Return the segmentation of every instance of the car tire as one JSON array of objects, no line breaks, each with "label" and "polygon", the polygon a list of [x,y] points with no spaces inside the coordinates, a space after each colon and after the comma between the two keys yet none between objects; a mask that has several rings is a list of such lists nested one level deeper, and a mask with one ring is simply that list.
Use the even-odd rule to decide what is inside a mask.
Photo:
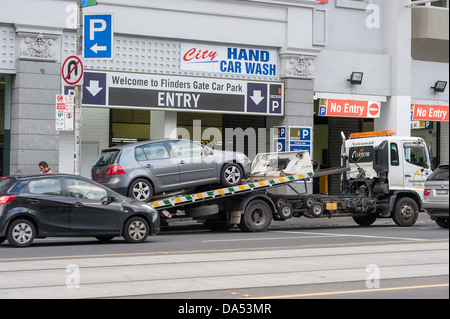
[{"label": "car tire", "polygon": [[0,244],[2,244],[6,239],[6,237],[0,237]]},{"label": "car tire", "polygon": [[417,203],[413,199],[408,197],[405,197],[398,200],[394,208],[393,215],[392,217],[395,224],[401,227],[409,227],[414,225],[418,218],[419,213],[419,209]]},{"label": "car tire", "polygon": [[145,179],[141,178],[137,179],[131,183],[128,193],[128,197],[130,197],[139,201],[144,202],[148,202],[152,199],[153,195],[153,187],[149,181]]},{"label": "car tire", "polygon": [[223,186],[230,187],[240,185],[243,179],[243,171],[239,164],[233,163],[229,163],[225,165],[224,166],[221,173],[221,182]]},{"label": "car tire", "polygon": [[8,228],[8,233],[7,237],[8,241],[12,246],[17,247],[26,247],[30,246],[34,239],[36,234],[35,231],[35,227],[32,222],[26,219],[19,219],[12,222]]},{"label": "car tire", "polygon": [[448,229],[449,227],[449,222],[448,217],[446,218],[438,218],[435,220],[436,224],[442,228],[444,228]]},{"label": "car tire", "polygon": [[125,224],[123,235],[126,242],[133,243],[141,243],[145,241],[149,235],[150,231],[149,224],[144,218],[140,217],[131,217]]}]

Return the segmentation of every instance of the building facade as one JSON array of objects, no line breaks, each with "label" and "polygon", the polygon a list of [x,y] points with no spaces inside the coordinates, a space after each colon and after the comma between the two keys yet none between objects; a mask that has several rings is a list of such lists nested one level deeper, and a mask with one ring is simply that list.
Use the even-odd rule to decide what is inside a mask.
[{"label": "building facade", "polygon": [[[101,149],[117,144],[162,137],[181,136],[219,147],[244,151],[251,157],[260,151],[308,149],[323,166],[339,165],[340,132],[394,129],[401,135],[420,135],[433,145],[435,163],[448,162],[448,87],[442,93],[430,88],[438,81],[448,82],[448,3],[444,1],[410,7],[410,1],[354,0],[137,0],[130,1],[99,0],[97,6],[83,8],[84,14],[112,14],[113,38],[111,59],[85,59],[81,137],[81,174],[89,177],[90,167]],[[57,94],[71,94],[73,90],[62,78],[65,60],[76,53],[77,6],[75,0],[0,0],[0,136],[2,140],[1,175],[38,173],[37,162],[46,160],[54,172],[73,173],[74,141],[73,122],[58,119]],[[96,32],[102,33],[103,25],[94,19],[85,37],[95,41]],[[446,117],[419,117],[414,114],[425,109],[447,112]],[[363,76],[361,83],[348,81],[354,72]],[[91,53],[102,50],[102,46],[83,48]]]}]

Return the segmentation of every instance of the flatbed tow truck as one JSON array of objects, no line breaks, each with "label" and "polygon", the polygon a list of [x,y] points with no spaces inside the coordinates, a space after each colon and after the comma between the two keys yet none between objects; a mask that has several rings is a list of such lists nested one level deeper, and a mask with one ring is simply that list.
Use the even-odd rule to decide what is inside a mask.
[{"label": "flatbed tow truck", "polygon": [[[325,170],[313,169],[313,163],[307,151],[258,154],[252,164],[252,173],[242,184],[234,187],[198,189],[194,192],[165,197],[156,200],[150,203],[161,215],[163,224],[181,220],[196,220],[203,223],[212,231],[227,231],[236,225],[244,232],[259,232],[267,230],[273,220],[285,220],[295,217],[319,218],[328,217],[351,216],[358,225],[369,226],[379,218],[391,218],[398,226],[405,227],[414,225],[422,208],[423,183],[431,172],[430,157],[424,140],[420,138],[396,136],[395,130],[374,132],[352,134],[347,140],[342,132],[343,141],[341,156],[343,166]],[[342,174],[341,191],[339,195],[317,194],[307,194],[306,180],[333,174]],[[274,189],[283,186],[289,187],[295,195],[280,195],[275,193]],[[305,192],[299,192],[292,184],[304,182]]]}]

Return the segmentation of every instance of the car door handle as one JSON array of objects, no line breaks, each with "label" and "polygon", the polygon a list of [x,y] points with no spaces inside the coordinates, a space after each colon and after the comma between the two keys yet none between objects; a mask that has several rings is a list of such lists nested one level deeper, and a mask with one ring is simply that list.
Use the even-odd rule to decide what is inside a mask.
[{"label": "car door handle", "polygon": [[40,201],[35,199],[28,199],[28,203],[29,202],[32,204],[39,204]]},{"label": "car door handle", "polygon": [[74,202],[74,206],[78,208],[85,206],[80,202],[76,202],[75,204]]},{"label": "car door handle", "polygon": [[181,164],[185,164],[185,162],[186,161],[182,160],[178,163]]},{"label": "car door handle", "polygon": [[411,177],[411,175],[407,174],[409,175],[405,175],[405,177]]},{"label": "car door handle", "polygon": [[146,167],[147,168],[152,168],[152,165],[151,164],[147,164]]}]

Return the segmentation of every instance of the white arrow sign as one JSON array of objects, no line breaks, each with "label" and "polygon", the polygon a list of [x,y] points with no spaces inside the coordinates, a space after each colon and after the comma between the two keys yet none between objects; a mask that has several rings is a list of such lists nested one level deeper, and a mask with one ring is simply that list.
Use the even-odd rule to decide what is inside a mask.
[{"label": "white arrow sign", "polygon": [[94,44],[95,45],[91,47],[90,50],[95,51],[93,52],[98,53],[98,51],[106,51],[107,49],[107,47],[105,46],[99,46],[96,44],[98,43]]},{"label": "white arrow sign", "polygon": [[104,87],[99,87],[99,81],[93,80],[92,79],[89,83],[89,86],[86,86],[86,88],[91,94],[91,95],[95,97],[103,88]]},{"label": "white arrow sign", "polygon": [[255,90],[253,94],[254,95],[250,97],[256,105],[259,105],[260,104],[262,100],[264,100],[265,97],[262,96],[262,92],[259,90]]}]

